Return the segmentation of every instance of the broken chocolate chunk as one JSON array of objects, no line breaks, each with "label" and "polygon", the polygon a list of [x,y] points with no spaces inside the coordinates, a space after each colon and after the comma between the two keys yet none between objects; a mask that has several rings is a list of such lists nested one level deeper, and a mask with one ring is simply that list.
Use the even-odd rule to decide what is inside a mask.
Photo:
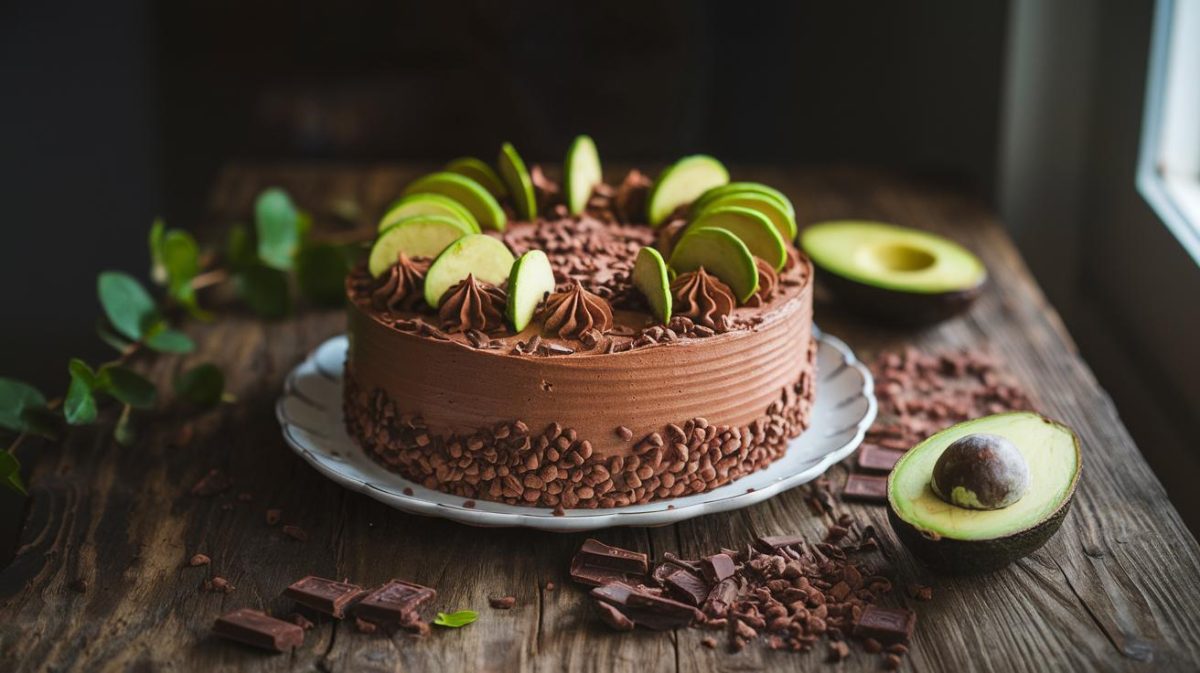
[{"label": "broken chocolate chunk", "polygon": [[733,578],[726,578],[713,587],[706,599],[703,608],[704,613],[713,617],[724,617],[737,598],[738,590],[738,582]]},{"label": "broken chocolate chunk", "polygon": [[570,570],[571,577],[574,581],[591,586],[599,586],[612,582],[635,582],[648,572],[648,558],[646,554],[610,546],[593,539],[587,539],[573,559]]},{"label": "broken chocolate chunk", "polygon": [[213,627],[213,634],[238,642],[263,649],[279,652],[284,652],[304,644],[304,629],[298,625],[274,618],[262,612],[246,608],[242,608],[229,613],[216,620]]},{"label": "broken chocolate chunk", "polygon": [[596,601],[595,604],[600,613],[602,620],[612,628],[619,631],[632,631],[635,627],[635,623],[614,606],[601,601]]},{"label": "broken chocolate chunk", "polygon": [[898,460],[906,453],[900,450],[865,445],[858,451],[857,464],[860,469],[875,471],[890,472]]},{"label": "broken chocolate chunk", "polygon": [[590,595],[597,600],[611,605],[636,624],[655,630],[668,630],[687,625],[704,618],[696,609],[681,602],[651,594],[620,583],[610,583],[592,590]]},{"label": "broken chocolate chunk", "polygon": [[870,638],[885,643],[907,641],[915,628],[916,615],[913,611],[901,608],[884,608],[869,604],[865,609],[853,627],[853,635],[857,638]]},{"label": "broken chocolate chunk", "polygon": [[418,620],[418,609],[437,595],[434,589],[413,583],[393,579],[368,593],[354,608],[355,615],[377,623],[412,623]]},{"label": "broken chocolate chunk", "polygon": [[774,552],[783,548],[798,545],[803,545],[805,542],[805,537],[798,535],[782,535],[778,536],[759,536],[756,541],[760,548],[767,552]]},{"label": "broken chocolate chunk", "polygon": [[679,568],[667,576],[663,583],[667,590],[677,599],[693,606],[700,606],[705,600],[709,592],[709,587],[707,583],[694,573],[686,569]]},{"label": "broken chocolate chunk", "polygon": [[887,501],[887,477],[858,474],[849,474],[842,494],[843,498],[848,498],[871,502],[882,503]]},{"label": "broken chocolate chunk", "polygon": [[709,582],[715,584],[732,576],[736,570],[736,565],[733,559],[729,554],[721,553],[706,557],[701,561],[700,566],[701,571],[705,579]]},{"label": "broken chocolate chunk", "polygon": [[285,591],[285,595],[300,604],[322,613],[341,620],[345,615],[346,608],[365,592],[364,588],[354,584],[321,578],[314,576],[307,576],[291,584]]}]

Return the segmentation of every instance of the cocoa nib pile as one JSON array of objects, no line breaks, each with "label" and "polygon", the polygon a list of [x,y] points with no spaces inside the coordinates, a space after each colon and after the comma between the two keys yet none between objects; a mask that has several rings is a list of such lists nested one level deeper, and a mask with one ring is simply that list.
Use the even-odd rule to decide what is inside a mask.
[{"label": "cocoa nib pile", "polygon": [[971,350],[927,355],[911,347],[902,351],[882,353],[872,365],[879,411],[877,420],[867,433],[856,459],[857,471],[848,476],[843,497],[871,502],[886,501],[886,475],[905,452],[938,431],[960,422],[996,413],[1033,409],[1032,401],[1015,383],[1001,372],[995,360],[986,354]]},{"label": "cocoa nib pile", "polygon": [[[602,619],[615,630],[631,630],[639,626],[657,631],[692,626],[723,634],[730,650],[742,650],[748,642],[763,638],[769,648],[805,652],[827,639],[829,661],[840,661],[850,655],[849,640],[858,641],[866,652],[883,655],[885,666],[898,667],[914,628],[917,615],[908,609],[880,607],[875,602],[892,591],[892,583],[861,557],[878,548],[873,527],[859,525],[848,515],[843,515],[820,542],[811,542],[800,536],[762,536],[741,550],[725,549],[693,561],[668,554],[651,570],[646,554],[609,546],[591,538],[585,542],[572,561],[571,579],[594,588],[589,592]],[[715,648],[717,640],[709,636],[702,643]]]}]

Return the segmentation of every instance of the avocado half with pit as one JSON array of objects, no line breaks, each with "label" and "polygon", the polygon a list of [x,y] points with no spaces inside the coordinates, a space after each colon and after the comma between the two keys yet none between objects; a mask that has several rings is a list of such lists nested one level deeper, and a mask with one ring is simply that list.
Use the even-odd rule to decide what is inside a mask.
[{"label": "avocado half with pit", "polygon": [[[1072,429],[1031,412],[1013,412],[989,416],[960,423],[929,437],[905,454],[894,467],[888,479],[888,516],[894,531],[907,548],[932,569],[949,574],[972,574],[994,571],[1040,548],[1059,528],[1073,498],[1081,471],[1080,443]],[[1027,468],[1024,491],[1016,501],[994,509],[976,509],[975,494],[966,499],[952,496],[949,500],[971,501],[973,506],[952,504],[937,493],[949,494],[954,487],[960,497],[963,489],[949,484],[935,490],[935,470],[943,470],[949,461],[942,461],[943,454],[981,439],[1015,447]],[[1002,480],[1008,473],[993,466],[990,474],[965,475],[966,479]]]},{"label": "avocado half with pit", "polygon": [[940,321],[965,311],[979,295],[987,276],[986,268],[975,255],[953,241],[928,232],[879,222],[846,220],[818,223],[807,228],[800,234],[800,245],[818,269],[819,277],[841,303],[851,309],[870,317],[901,325],[919,325]]}]

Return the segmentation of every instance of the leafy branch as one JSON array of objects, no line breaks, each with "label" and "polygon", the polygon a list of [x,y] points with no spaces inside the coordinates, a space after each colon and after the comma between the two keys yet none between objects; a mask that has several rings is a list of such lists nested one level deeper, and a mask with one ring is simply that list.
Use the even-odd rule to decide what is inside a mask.
[{"label": "leafy branch", "polygon": [[[151,225],[148,238],[151,282],[157,287],[158,300],[136,277],[121,271],[104,271],[97,277],[97,293],[104,315],[97,323],[97,336],[117,351],[115,358],[94,366],[80,358],[71,358],[67,365],[69,381],[64,395],[51,399],[28,383],[0,376],[0,437],[11,436],[0,453],[0,486],[26,493],[15,451],[30,437],[59,438],[66,427],[96,425],[104,405],[121,408],[112,428],[113,438],[124,447],[136,442],[135,411],[156,408],[161,392],[132,366],[134,359],[194,353],[198,345],[179,325],[187,319],[211,323],[217,316],[199,303],[200,292],[230,283],[241,301],[262,318],[282,318],[293,311],[293,288],[312,304],[333,305],[343,301],[342,284],[355,252],[353,244],[317,241],[311,235],[311,217],[296,208],[288,194],[280,188],[268,188],[255,199],[253,231],[240,224],[230,227],[223,250],[204,251],[188,231],[168,228],[160,218]],[[203,363],[180,373],[172,383],[174,398],[201,409],[212,408],[227,398],[223,373],[215,364]]]}]

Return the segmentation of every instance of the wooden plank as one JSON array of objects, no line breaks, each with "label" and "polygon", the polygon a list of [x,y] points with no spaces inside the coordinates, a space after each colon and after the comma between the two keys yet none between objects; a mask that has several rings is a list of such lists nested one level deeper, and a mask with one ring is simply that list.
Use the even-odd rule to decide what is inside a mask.
[{"label": "wooden plank", "polygon": [[[567,582],[566,563],[585,536],[479,529],[406,515],[334,486],[289,452],[279,437],[272,409],[283,375],[321,340],[344,329],[341,312],[328,310],[267,325],[239,313],[194,330],[202,352],[153,364],[149,374],[162,381],[193,362],[219,361],[239,402],[197,417],[175,406],[145,416],[141,440],[128,450],[88,431],[76,433],[61,447],[27,447],[22,457],[35,464],[33,498],[15,562],[0,573],[0,658],[14,670],[123,670],[130,668],[200,670],[593,670],[597,671],[782,670],[819,666],[824,648],[802,656],[753,646],[738,654],[699,646],[707,631],[611,633],[599,623],[583,591]],[[1084,478],[1063,529],[1045,548],[1012,567],[983,578],[940,578],[917,566],[896,542],[879,507],[847,505],[845,510],[877,527],[899,591],[890,601],[914,607],[921,615],[908,665],[918,670],[1196,670],[1200,651],[1200,549],[1172,507],[1000,226],[976,201],[937,187],[888,175],[848,170],[737,172],[738,177],[776,183],[794,198],[801,222],[847,217],[879,218],[931,229],[959,239],[982,255],[994,279],[969,317],[924,330],[891,332],[840,314],[832,304],[817,307],[821,327],[847,340],[863,358],[908,344],[930,350],[969,346],[990,348],[1047,412],[1077,429],[1085,445]],[[398,576],[438,587],[437,609],[476,608],[481,621],[461,630],[436,630],[429,639],[358,633],[351,624],[319,623],[296,654],[271,656],[212,641],[210,622],[228,608],[250,606],[285,613],[292,608],[279,594],[289,582],[309,572],[371,584]],[[388,201],[418,169],[242,165],[224,173],[212,200],[215,219],[245,218],[259,189],[276,183],[290,190],[321,226],[368,232]],[[810,513],[797,490],[751,508],[656,529],[618,529],[597,533],[602,540],[660,555],[669,550],[689,557],[746,541],[759,534],[798,532],[818,538],[829,522]],[[211,499],[185,495],[189,487],[214,466],[233,476],[234,488]],[[264,523],[268,506],[309,532],[307,542],[294,541]],[[915,604],[901,592],[909,582],[934,585],[934,601]],[[214,573],[226,577],[238,588],[230,594],[204,592],[201,581]],[[879,660],[857,651],[839,670],[879,670]],[[338,224],[336,200],[358,200],[357,221]],[[513,611],[492,611],[486,599],[504,593],[518,597]],[[186,560],[197,551],[213,557],[209,568],[186,568]],[[70,587],[80,577],[89,580],[84,594]],[[830,473],[837,483],[847,471],[840,465]]]}]

